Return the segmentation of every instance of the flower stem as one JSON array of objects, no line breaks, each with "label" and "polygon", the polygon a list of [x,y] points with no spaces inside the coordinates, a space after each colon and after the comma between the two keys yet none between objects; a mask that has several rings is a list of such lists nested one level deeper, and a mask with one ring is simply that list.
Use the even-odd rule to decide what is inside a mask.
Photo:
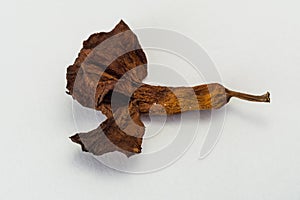
[{"label": "flower stem", "polygon": [[270,93],[268,92],[262,95],[252,95],[244,93],[232,91],[227,89],[225,89],[227,96],[227,101],[229,101],[231,97],[235,97],[241,99],[249,101],[260,102],[265,102],[269,103],[270,101]]}]

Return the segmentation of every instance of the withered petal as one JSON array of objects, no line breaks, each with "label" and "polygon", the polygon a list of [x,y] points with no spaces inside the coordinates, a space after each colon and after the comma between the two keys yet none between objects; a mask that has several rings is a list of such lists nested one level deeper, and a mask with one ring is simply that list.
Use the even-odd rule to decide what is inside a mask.
[{"label": "withered petal", "polygon": [[87,40],[83,42],[83,47],[80,51],[73,65],[69,66],[67,70],[67,89],[69,94],[83,106],[99,110],[102,108],[97,108],[101,103],[105,95],[114,88],[115,85],[121,77],[127,73],[127,79],[134,82],[141,82],[147,75],[147,61],[146,56],[142,49],[136,36],[125,23],[125,22],[121,20],[112,31],[92,34]]},{"label": "withered petal", "polygon": [[85,133],[79,133],[72,136],[70,138],[74,143],[80,144],[83,151],[90,152],[96,155],[101,155],[110,152],[118,151],[124,153],[128,157],[141,152],[142,138],[146,129],[140,119],[139,113],[132,109],[130,114],[128,116],[126,113],[128,109],[126,106],[119,108],[116,112],[116,116],[109,118],[103,122],[100,126],[93,130],[89,132]]}]

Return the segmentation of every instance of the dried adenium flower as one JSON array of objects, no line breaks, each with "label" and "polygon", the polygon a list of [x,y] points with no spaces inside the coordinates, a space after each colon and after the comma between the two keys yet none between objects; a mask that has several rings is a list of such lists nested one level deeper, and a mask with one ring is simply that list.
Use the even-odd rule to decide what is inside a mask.
[{"label": "dried adenium flower", "polygon": [[176,87],[154,86],[142,83],[142,81],[147,75],[147,61],[146,56],[141,47],[136,36],[122,20],[111,32],[104,33],[104,32],[93,34],[83,43],[83,47],[73,65],[69,66],[67,70],[67,89],[69,94],[83,106],[95,109],[101,111],[107,118],[98,128],[86,133],[79,133],[70,137],[72,141],[81,145],[83,151],[91,152],[96,155],[101,155],[109,152],[118,151],[130,156],[141,152],[142,139],[145,131],[145,127],[140,119],[141,114],[150,112],[157,115],[164,114],[174,114],[194,110],[200,110],[217,109],[228,103],[231,98],[234,97],[250,101],[263,102],[270,102],[269,93],[259,96],[252,95],[231,91],[217,83],[208,84],[191,87]]}]

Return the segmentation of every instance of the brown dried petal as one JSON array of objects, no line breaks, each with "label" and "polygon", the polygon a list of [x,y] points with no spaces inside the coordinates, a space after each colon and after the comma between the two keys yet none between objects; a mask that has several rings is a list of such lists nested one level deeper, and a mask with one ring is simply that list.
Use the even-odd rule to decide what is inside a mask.
[{"label": "brown dried petal", "polygon": [[124,153],[128,157],[141,152],[142,138],[146,129],[140,119],[140,115],[136,107],[131,103],[128,109],[127,106],[118,108],[113,117],[111,117],[106,120],[97,128],[87,133],[80,133],[70,137],[72,141],[77,143],[81,145],[83,151],[91,152],[95,155],[101,155],[105,153],[117,151]]},{"label": "brown dried petal", "polygon": [[101,110],[100,104],[107,93],[112,90],[119,79],[127,72],[131,71],[128,76],[129,81],[140,82],[147,76],[147,61],[146,56],[141,47],[136,36],[123,21],[120,21],[118,25],[111,31],[106,33],[102,32],[91,35],[83,44],[83,47],[73,65],[69,66],[67,70],[67,85],[68,93],[81,104],[86,107],[94,108]]}]

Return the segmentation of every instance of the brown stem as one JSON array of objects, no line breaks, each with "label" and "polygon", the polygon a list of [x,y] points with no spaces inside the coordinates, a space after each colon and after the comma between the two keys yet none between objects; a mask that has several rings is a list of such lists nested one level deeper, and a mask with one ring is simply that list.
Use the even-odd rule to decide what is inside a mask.
[{"label": "brown stem", "polygon": [[260,102],[270,102],[270,93],[268,92],[263,95],[252,95],[244,93],[232,91],[228,89],[225,89],[227,96],[227,101],[229,101],[231,97],[235,97],[241,99],[249,101]]}]

